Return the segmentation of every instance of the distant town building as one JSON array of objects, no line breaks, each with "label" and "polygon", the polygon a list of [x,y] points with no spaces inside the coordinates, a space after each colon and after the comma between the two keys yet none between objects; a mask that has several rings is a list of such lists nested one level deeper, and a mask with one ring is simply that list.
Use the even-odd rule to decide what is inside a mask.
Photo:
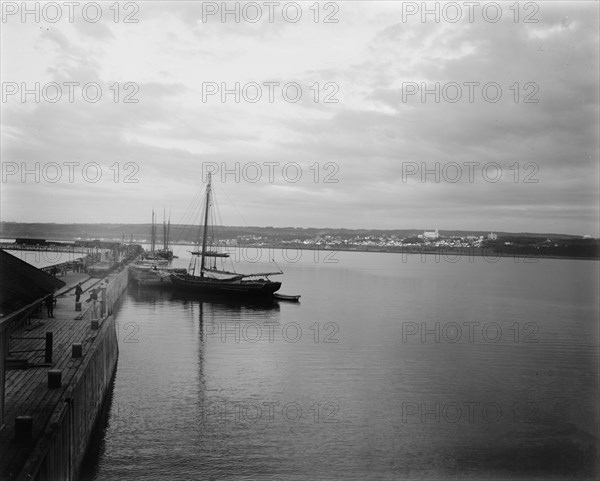
[{"label": "distant town building", "polygon": [[430,231],[425,231],[423,235],[423,238],[428,239],[435,239],[439,238],[439,234],[437,228],[436,230],[432,232]]},{"label": "distant town building", "polygon": [[497,234],[496,234],[492,232],[489,234],[488,235],[488,239],[491,240],[497,240]]},{"label": "distant town building", "polygon": [[583,239],[591,239],[594,238],[590,235],[585,235],[584,234]]}]

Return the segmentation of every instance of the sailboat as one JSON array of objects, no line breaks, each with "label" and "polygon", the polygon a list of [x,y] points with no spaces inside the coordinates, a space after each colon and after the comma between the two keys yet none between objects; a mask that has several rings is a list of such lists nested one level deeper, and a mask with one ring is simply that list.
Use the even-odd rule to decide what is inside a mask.
[{"label": "sailboat", "polygon": [[169,245],[170,235],[170,215],[167,225],[166,219],[165,212],[163,212],[163,248],[156,250],[156,257],[169,260],[174,258],[173,252]]},{"label": "sailboat", "polygon": [[[202,242],[195,251],[191,252],[192,258],[187,274],[172,273],[170,277],[174,288],[203,294],[222,295],[229,297],[243,297],[260,298],[271,297],[281,286],[281,282],[270,281],[269,276],[283,274],[283,271],[248,274],[241,274],[216,268],[216,258],[229,257],[229,254],[210,249],[208,245],[209,213],[213,203],[212,196],[211,176],[209,172],[205,195],[204,220],[202,228]],[[200,264],[198,269],[198,259]]]},{"label": "sailboat", "polygon": [[156,233],[155,214],[154,210],[152,210],[151,236],[150,241],[150,250],[143,253],[143,260],[157,262],[160,264],[165,264],[167,263],[166,259],[161,261],[162,257],[158,256],[156,250],[156,237],[157,237]]},{"label": "sailboat", "polygon": [[173,258],[172,251],[167,249],[168,243],[168,233],[164,219],[163,221],[163,228],[164,238],[163,249],[159,250],[156,249],[156,231],[155,214],[153,209],[152,214],[151,236],[150,251],[145,253],[141,260],[135,262],[129,265],[129,269],[130,277],[140,286],[164,286],[171,285],[171,281],[170,274],[177,273],[183,274],[187,272],[186,269],[179,269],[167,267],[168,262]]}]

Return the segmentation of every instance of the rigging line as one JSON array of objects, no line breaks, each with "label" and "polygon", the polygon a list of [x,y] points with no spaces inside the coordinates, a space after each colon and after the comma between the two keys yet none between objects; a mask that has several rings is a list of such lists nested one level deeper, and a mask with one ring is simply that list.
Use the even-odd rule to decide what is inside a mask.
[{"label": "rigging line", "polygon": [[[217,197],[213,195],[214,205],[214,210],[216,218],[215,225],[223,225],[221,213],[219,205],[217,201]],[[226,270],[226,263],[229,262],[230,268],[229,268],[232,272],[236,273],[235,265],[233,260],[230,256],[229,258],[220,258],[220,261],[222,270]],[[224,194],[228,197],[226,193]],[[215,261],[216,264],[216,258]]]},{"label": "rigging line", "polygon": [[[217,226],[221,224],[220,215],[219,204],[217,200],[217,196],[215,190],[213,190],[212,204],[213,208],[211,209],[212,229],[212,242],[214,250],[218,252],[220,251],[219,239]],[[213,266],[216,270],[217,266],[217,258],[215,256],[212,260],[213,262]],[[220,258],[221,264],[221,268],[223,265],[223,258]]]},{"label": "rigging line", "polygon": [[279,265],[278,265],[274,259],[272,259],[272,262],[275,263],[275,264],[281,273],[283,273],[283,272]]},{"label": "rigging line", "polygon": [[218,232],[217,227],[219,224],[218,214],[219,208],[216,194],[213,188],[211,199],[211,209],[210,213],[211,217],[211,233],[212,243],[216,245],[218,241]]},{"label": "rigging line", "polygon": [[[241,218],[245,226],[248,226],[247,222],[244,217],[239,210],[236,205],[227,194],[227,192],[223,189],[223,193],[229,202],[229,205],[233,206],[235,210]],[[221,265],[225,271],[225,264],[229,261],[230,268],[232,272],[236,272],[233,256],[228,258],[221,258]],[[217,204],[216,209],[218,215],[221,223],[221,214],[219,208]],[[235,247],[239,249],[239,246]]]},{"label": "rigging line", "polygon": [[[195,241],[195,245],[200,246],[203,232],[204,229],[206,229],[206,226],[202,226],[202,224],[198,222],[194,221],[196,222],[194,224],[198,226],[196,232],[197,232]],[[200,211],[200,214],[202,218],[204,218],[204,214],[207,207],[205,202],[203,207]]]},{"label": "rigging line", "polygon": [[208,237],[210,240],[210,246],[214,246],[216,241],[215,234],[215,227],[214,208],[215,204],[214,197],[214,192],[212,197],[211,195],[211,200],[208,220],[209,224],[207,227],[208,229]]},{"label": "rigging line", "polygon": [[190,202],[184,211],[182,215],[178,220],[179,225],[189,225],[188,221],[191,216],[191,212],[192,212],[191,208],[195,203],[195,196]]},{"label": "rigging line", "polygon": [[224,190],[223,192],[224,194],[227,199],[228,199],[229,203],[235,210],[241,218],[243,222],[245,227],[248,227],[248,224],[241,212],[238,210],[236,205],[227,194]]},{"label": "rigging line", "polygon": [[202,197],[203,189],[197,189],[195,194],[185,210],[183,215],[180,219],[179,224],[183,226],[183,228],[180,232],[179,240],[183,238],[190,238],[190,232],[198,226],[198,217],[202,201]]},{"label": "rigging line", "polygon": [[[215,227],[214,210],[216,203],[214,189],[211,193],[211,200],[210,204],[211,208],[209,211],[209,237],[210,241],[208,246],[210,246],[210,250],[214,250],[214,246],[216,242],[215,233]],[[210,267],[216,268],[216,258],[209,258]]]},{"label": "rigging line", "polygon": [[[193,216],[189,225],[193,228],[198,232],[201,224],[201,220],[203,217],[203,207],[206,202],[203,195],[204,194],[203,189],[199,189],[197,197],[195,198],[195,202],[193,208]],[[198,240],[195,241],[198,243]]]},{"label": "rigging line", "polygon": [[219,225],[222,226],[223,224],[221,216],[219,204],[216,202],[216,198],[215,197],[213,216],[214,214],[214,224],[215,226]]}]

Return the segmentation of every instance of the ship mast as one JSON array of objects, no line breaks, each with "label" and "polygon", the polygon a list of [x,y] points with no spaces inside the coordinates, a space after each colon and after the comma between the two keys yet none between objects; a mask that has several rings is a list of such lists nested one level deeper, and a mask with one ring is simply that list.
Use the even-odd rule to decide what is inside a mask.
[{"label": "ship mast", "polygon": [[167,227],[166,245],[166,249],[170,248],[169,247],[170,239],[170,226],[171,208],[170,210],[169,217]]},{"label": "ship mast", "polygon": [[208,224],[208,215],[210,204],[211,182],[211,172],[208,175],[208,183],[206,189],[206,202],[205,206],[204,227],[202,244],[201,259],[201,268],[200,277],[204,277],[205,255],[206,251],[206,247]]},{"label": "ship mast", "polygon": [[164,205],[163,207],[163,250],[166,251],[167,249],[167,234],[166,217],[166,213]]},{"label": "ship mast", "polygon": [[155,251],[155,239],[156,235],[155,218],[155,214],[153,209],[152,211],[152,218],[151,237],[151,251],[153,255]]}]

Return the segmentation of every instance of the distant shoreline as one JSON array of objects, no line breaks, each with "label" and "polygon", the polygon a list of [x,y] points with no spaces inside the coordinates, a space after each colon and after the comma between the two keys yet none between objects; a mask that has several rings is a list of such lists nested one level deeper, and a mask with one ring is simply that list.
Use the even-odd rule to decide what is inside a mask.
[{"label": "distant shoreline", "polygon": [[426,250],[421,251],[415,250],[377,249],[359,248],[348,248],[344,249],[336,248],[323,248],[274,245],[270,246],[258,245],[238,245],[229,247],[243,248],[280,249],[291,249],[327,252],[359,252],[400,254],[409,255],[436,255],[442,258],[446,256],[450,258],[457,257],[487,257],[492,263],[494,259],[508,258],[531,259],[560,259],[583,260],[600,260],[600,257],[580,256],[538,255],[508,253],[500,253],[500,255],[491,254],[484,252],[485,249],[479,248],[470,252],[458,251],[449,251],[448,249]]},{"label": "distant shoreline", "polygon": [[[259,249],[300,250],[322,252],[324,256],[328,253],[333,254],[340,252],[383,253],[417,256],[437,256],[451,263],[453,258],[470,258],[480,257],[487,258],[491,263],[503,258],[528,259],[555,259],[578,260],[588,260],[599,261],[600,257],[580,256],[540,255],[513,253],[509,252],[496,254],[488,252],[483,248],[473,248],[467,251],[463,249],[452,250],[452,248],[419,250],[413,249],[385,249],[379,248],[375,249],[354,247],[350,248],[344,248],[304,246],[300,246],[296,245],[292,246],[279,244],[273,245],[258,245],[249,244],[245,245],[237,245],[225,246],[230,249],[242,249],[246,248]],[[173,246],[193,246],[196,244],[190,243],[178,243]],[[50,245],[47,251],[53,252]],[[12,250],[8,247],[3,247],[7,250]],[[33,247],[32,252],[37,251]]]}]

